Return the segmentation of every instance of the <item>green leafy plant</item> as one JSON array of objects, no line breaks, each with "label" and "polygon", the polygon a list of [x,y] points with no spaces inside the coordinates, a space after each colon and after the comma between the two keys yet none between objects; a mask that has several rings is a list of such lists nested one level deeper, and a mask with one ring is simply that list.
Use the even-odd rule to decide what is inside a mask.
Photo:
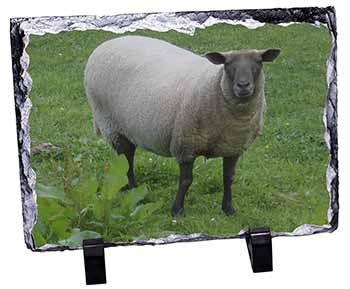
[{"label": "green leafy plant", "polygon": [[[134,239],[130,235],[125,232],[132,232],[136,233],[141,230],[144,223],[161,205],[157,202],[145,202],[145,198],[149,192],[146,186],[142,185],[137,188],[126,191],[120,191],[127,183],[126,173],[128,169],[128,164],[124,156],[118,156],[115,161],[105,165],[104,174],[100,181],[94,178],[82,182],[82,175],[69,183],[65,183],[63,191],[56,188],[38,183],[36,186],[38,210],[39,217],[36,226],[34,227],[33,234],[37,247],[47,244],[57,244],[69,246],[81,246],[82,239],[102,237],[108,240],[119,240],[114,236],[121,236],[120,241],[130,240]],[[65,156],[66,170],[70,165],[69,157]],[[71,175],[65,179],[72,180]]]}]

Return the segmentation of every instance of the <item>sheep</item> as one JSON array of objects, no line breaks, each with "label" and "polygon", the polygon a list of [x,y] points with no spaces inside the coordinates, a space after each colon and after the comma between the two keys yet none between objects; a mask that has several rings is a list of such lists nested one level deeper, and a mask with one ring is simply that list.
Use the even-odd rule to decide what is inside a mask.
[{"label": "sheep", "polygon": [[232,192],[231,187],[237,161],[244,151],[251,145],[262,130],[265,107],[263,62],[272,62],[280,53],[280,49],[255,50],[251,49],[223,52],[210,52],[202,56],[164,41],[152,38],[139,36],[124,36],[104,42],[93,51],[88,60],[85,71],[85,88],[87,97],[93,113],[95,130],[109,142],[117,154],[124,154],[129,164],[128,174],[128,188],[136,187],[134,172],[134,156],[137,145],[163,157],[174,157],[179,165],[180,173],[178,190],[172,208],[172,216],[183,215],[185,196],[193,180],[192,172],[195,159],[199,156],[210,158],[223,157],[223,182],[224,190],[222,202],[222,210],[228,216],[235,213],[232,203]]}]

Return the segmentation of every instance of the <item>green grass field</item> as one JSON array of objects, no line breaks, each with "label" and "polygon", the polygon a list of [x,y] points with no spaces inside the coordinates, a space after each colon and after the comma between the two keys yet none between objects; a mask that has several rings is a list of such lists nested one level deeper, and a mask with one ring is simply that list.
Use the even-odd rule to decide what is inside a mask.
[{"label": "green grass field", "polygon": [[[243,27],[220,24],[202,30],[198,29],[193,37],[172,31],[164,33],[148,31],[137,31],[129,34],[144,35],[162,39],[201,54],[210,51],[222,51],[246,48],[282,48],[282,55],[273,63],[265,65],[266,81],[267,109],[263,134],[241,158],[237,167],[233,188],[236,213],[233,217],[226,217],[221,210],[222,188],[222,160],[198,158],[195,163],[194,180],[185,203],[185,216],[174,220],[169,212],[177,190],[178,176],[178,167],[174,159],[161,157],[138,148],[136,158],[136,177],[141,186],[139,191],[119,192],[104,188],[114,184],[105,180],[116,170],[107,167],[124,166],[123,159],[114,165],[116,157],[109,145],[95,135],[92,124],[92,114],[84,92],[83,79],[84,68],[89,54],[103,41],[120,36],[109,32],[97,31],[79,31],[60,33],[56,35],[31,36],[27,51],[30,57],[29,73],[34,81],[30,97],[34,105],[30,117],[32,147],[42,143],[50,143],[62,148],[54,152],[42,152],[32,156],[32,166],[37,175],[39,221],[33,232],[38,247],[46,243],[68,244],[63,240],[70,240],[72,245],[79,245],[79,234],[86,236],[102,235],[106,241],[126,241],[163,237],[171,233],[186,234],[200,232],[217,236],[233,235],[248,227],[269,226],[274,231],[291,231],[300,225],[307,223],[322,225],[327,223],[327,211],[329,203],[325,175],[329,157],[324,138],[323,111],[327,92],[326,77],[326,63],[331,44],[327,29],[323,27],[319,28],[306,24],[300,24],[283,27],[268,24],[253,31]],[[126,210],[122,208],[123,202],[129,196],[133,198],[133,205]],[[142,214],[133,211],[138,206]],[[120,177],[120,182],[126,181]]]}]

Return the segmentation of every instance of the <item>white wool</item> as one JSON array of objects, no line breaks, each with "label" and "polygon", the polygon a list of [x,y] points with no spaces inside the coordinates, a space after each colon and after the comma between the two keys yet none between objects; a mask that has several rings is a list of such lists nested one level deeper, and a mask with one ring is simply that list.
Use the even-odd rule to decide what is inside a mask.
[{"label": "white wool", "polygon": [[264,77],[262,71],[256,86],[256,97],[250,103],[240,104],[234,101],[228,80],[221,65],[214,65],[205,58],[161,40],[138,36],[126,36],[107,41],[94,50],[88,61],[85,73],[85,86],[88,99],[93,111],[96,129],[110,142],[115,142],[121,133],[135,144],[160,155],[175,157],[180,163],[200,155],[210,157],[221,157],[239,155],[251,145],[262,129],[265,105],[264,88]]}]

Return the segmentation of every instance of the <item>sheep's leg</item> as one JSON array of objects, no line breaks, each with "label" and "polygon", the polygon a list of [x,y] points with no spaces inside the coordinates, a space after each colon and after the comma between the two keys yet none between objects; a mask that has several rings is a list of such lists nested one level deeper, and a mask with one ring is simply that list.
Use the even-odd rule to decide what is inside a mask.
[{"label": "sheep's leg", "polygon": [[222,203],[222,209],[227,216],[234,215],[235,211],[232,205],[232,191],[231,186],[232,184],[235,171],[235,166],[237,162],[239,157],[234,156],[236,157],[224,157],[223,160],[223,177],[224,191]]},{"label": "sheep's leg", "polygon": [[134,172],[134,158],[136,147],[136,146],[132,144],[133,147],[126,153],[125,154],[126,157],[128,161],[129,167],[127,174],[128,178],[128,185],[129,189],[136,187],[137,185]]},{"label": "sheep's leg", "polygon": [[136,147],[133,143],[128,140],[125,136],[121,135],[119,135],[116,142],[112,144],[115,150],[116,150],[117,154],[123,154],[125,155],[128,162],[129,168],[127,173],[128,181],[128,185],[122,188],[122,190],[131,189],[137,186],[137,185],[134,173],[134,158]]},{"label": "sheep's leg", "polygon": [[179,164],[180,170],[179,188],[172,208],[172,212],[173,216],[182,215],[184,212],[184,202],[186,193],[192,183],[193,176],[192,175],[193,166],[194,160],[186,162]]}]

